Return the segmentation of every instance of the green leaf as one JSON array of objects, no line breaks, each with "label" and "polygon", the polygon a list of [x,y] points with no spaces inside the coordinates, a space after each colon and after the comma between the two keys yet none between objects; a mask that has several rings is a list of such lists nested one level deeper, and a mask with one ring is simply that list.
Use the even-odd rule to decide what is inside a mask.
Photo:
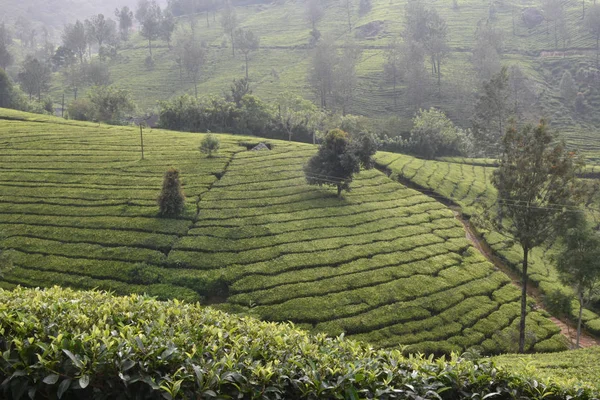
[{"label": "green leaf", "polygon": [[72,380],[70,379],[64,379],[59,385],[57,392],[57,397],[60,399],[69,388],[71,384]]},{"label": "green leaf", "polygon": [[59,375],[57,374],[50,374],[43,379],[43,383],[50,385],[53,385],[57,383],[59,379]]},{"label": "green leaf", "polygon": [[84,367],[83,363],[70,351],[66,349],[63,349],[63,352],[71,359],[75,366],[76,366],[81,369]]},{"label": "green leaf", "polygon": [[89,385],[90,381],[90,377],[87,375],[83,375],[79,380],[79,385],[80,385],[82,389],[84,389]]}]

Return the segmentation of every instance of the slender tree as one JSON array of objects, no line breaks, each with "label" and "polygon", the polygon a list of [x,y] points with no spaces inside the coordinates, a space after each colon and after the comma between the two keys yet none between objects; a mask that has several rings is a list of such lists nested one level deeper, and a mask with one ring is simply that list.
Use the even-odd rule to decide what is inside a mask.
[{"label": "slender tree", "polygon": [[563,250],[559,255],[557,261],[557,268],[561,281],[565,284],[573,287],[579,303],[579,310],[577,320],[576,348],[580,348],[580,341],[582,326],[582,320],[583,310],[590,302],[594,296],[600,293],[600,238],[596,232],[590,226],[582,215],[578,215],[577,221],[572,228],[568,229],[562,239],[563,245]]},{"label": "slender tree", "polygon": [[150,56],[152,56],[152,41],[158,39],[161,33],[162,11],[160,7],[155,0],[149,1],[143,0],[139,2],[138,10],[136,13],[136,17],[141,24],[141,35],[148,40],[148,45]]},{"label": "slender tree", "polygon": [[397,37],[394,37],[387,46],[384,55],[385,61],[383,69],[385,80],[392,83],[393,87],[394,106],[397,106],[398,93],[397,86],[401,79],[403,70],[402,67],[402,58],[403,60],[402,46]]},{"label": "slender tree", "polygon": [[9,31],[4,22],[0,25],[0,68],[5,69],[9,66],[14,62],[14,58],[10,51],[9,52],[9,47],[12,43],[12,38]]},{"label": "slender tree", "polygon": [[541,121],[537,127],[528,125],[519,130],[514,125],[509,128],[502,141],[503,149],[499,167],[494,173],[492,181],[498,192],[497,204],[498,214],[503,219],[497,219],[495,223],[497,228],[520,244],[523,251],[522,274],[521,313],[519,327],[519,353],[525,352],[525,338],[527,307],[527,295],[529,256],[531,251],[556,235],[558,229],[563,226],[570,213],[565,211],[576,207],[583,198],[585,192],[583,184],[576,177],[582,166],[574,153],[569,151],[563,141],[557,141],[557,136],[550,133],[545,122]]},{"label": "slender tree", "polygon": [[488,19],[485,22],[481,21],[478,24],[475,36],[475,45],[473,49],[473,57],[472,61],[480,79],[484,81],[491,79],[492,76],[500,71],[501,66],[500,61],[503,48],[503,44],[501,32]]},{"label": "slender tree", "polygon": [[126,5],[120,9],[115,9],[115,15],[118,20],[118,23],[120,36],[123,41],[127,41],[129,38],[129,32],[133,24],[133,18],[134,16],[132,11]]},{"label": "slender tree", "polygon": [[103,43],[111,39],[116,33],[116,26],[114,22],[110,19],[105,19],[104,14],[98,14],[91,17],[89,25],[90,27],[90,32],[95,41],[97,42],[99,47],[102,47]]},{"label": "slender tree", "polygon": [[229,35],[231,40],[232,48],[232,53],[235,57],[235,41],[234,37],[236,28],[238,27],[239,23],[235,9],[232,4],[230,0],[227,0],[223,9],[221,17],[221,25],[225,33]]},{"label": "slender tree", "polygon": [[357,81],[356,67],[361,57],[362,53],[361,49],[357,46],[351,43],[346,43],[339,58],[334,69],[334,93],[337,104],[341,107],[342,115],[345,116],[354,99]]},{"label": "slender tree", "polygon": [[197,99],[198,93],[197,85],[200,74],[206,58],[206,51],[199,42],[192,37],[184,39],[182,46],[183,50],[182,55],[182,63],[189,77],[194,82],[195,96]]},{"label": "slender tree", "polygon": [[322,18],[324,14],[324,10],[322,4],[320,0],[307,0],[306,5],[305,13],[307,21],[310,23],[313,31],[317,30],[316,26]]},{"label": "slender tree", "polygon": [[334,68],[337,62],[337,52],[331,40],[328,39],[320,41],[314,52],[311,62],[308,79],[313,90],[320,102],[321,109],[327,108],[328,102],[328,98],[332,92],[334,84]]},{"label": "slender tree", "polygon": [[559,86],[561,96],[567,104],[567,105],[572,106],[578,91],[575,81],[573,78],[571,73],[567,69],[563,74]]},{"label": "slender tree", "polygon": [[237,29],[235,33],[234,40],[239,51],[244,55],[245,65],[245,75],[248,80],[248,69],[250,54],[258,50],[259,48],[260,41],[259,37],[255,35],[252,31],[248,30]]}]

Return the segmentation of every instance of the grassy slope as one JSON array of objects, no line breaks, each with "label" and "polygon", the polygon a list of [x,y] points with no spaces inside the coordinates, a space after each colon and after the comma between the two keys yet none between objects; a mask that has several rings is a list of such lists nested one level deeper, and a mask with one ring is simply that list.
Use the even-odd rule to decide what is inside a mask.
[{"label": "grassy slope", "polygon": [[[230,295],[207,299],[224,303],[221,307],[276,321],[292,320],[314,330],[337,334],[345,332],[383,347],[408,344],[414,349],[446,351],[481,344],[486,351],[500,350],[498,331],[517,323],[518,290],[471,247],[453,213],[436,201],[394,182],[378,171],[361,172],[353,185],[354,190],[340,202],[330,189],[310,187],[305,184],[301,166],[314,151],[312,146],[278,141],[271,152],[249,152],[239,144],[249,138],[220,135],[223,146],[218,158],[206,159],[196,149],[203,136],[154,130],[145,133],[146,160],[140,161],[137,129],[78,123],[2,110],[0,116],[1,134],[0,194],[2,235],[0,247],[10,249],[15,267],[7,274],[3,285],[46,286],[56,284],[81,288],[99,287],[120,293],[147,292],[164,298],[177,297],[194,301],[213,282],[227,282]],[[180,169],[188,202],[185,215],[179,220],[156,219],[155,199],[160,190],[163,172],[171,165]],[[539,313],[531,313],[530,324],[538,337],[537,351],[562,348],[557,328]]]},{"label": "grassy slope", "polygon": [[[579,116],[561,101],[557,87],[563,71],[569,68],[574,75],[580,66],[591,67],[595,42],[582,28],[580,2],[573,0],[565,1],[570,39],[567,47],[577,49],[566,58],[540,55],[542,51],[554,49],[554,39],[551,28],[547,34],[545,23],[529,31],[519,17],[521,10],[527,7],[542,7],[539,0],[517,1],[503,1],[504,6],[498,6],[495,23],[504,32],[505,54],[503,60],[505,64],[519,64],[535,82],[535,90],[543,99],[540,105],[545,115],[573,138],[573,144],[586,145],[597,137],[594,126],[600,122],[592,111],[600,102],[600,93],[594,85],[579,81],[579,90],[585,93],[590,111]],[[274,100],[287,89],[313,99],[306,79],[311,50],[306,47],[309,40],[309,25],[305,22],[303,2],[286,1],[267,5],[239,7],[237,11],[243,28],[252,30],[261,37],[261,50],[253,56],[250,67],[250,76],[255,94],[269,100]],[[359,80],[355,102],[351,109],[353,113],[377,117],[397,115],[404,119],[407,129],[417,106],[407,97],[402,95],[397,107],[393,105],[391,86],[384,82],[382,71],[384,61],[383,50],[391,38],[399,34],[403,26],[404,1],[373,0],[373,10],[362,17],[355,11],[353,18],[354,32],[348,33],[344,11],[338,1],[327,3],[325,16],[318,26],[324,36],[333,36],[340,45],[351,38],[365,50],[358,67]],[[457,123],[467,126],[471,110],[470,97],[477,86],[470,60],[470,51],[474,42],[477,22],[489,16],[488,3],[477,0],[461,0],[458,10],[452,8],[451,2],[428,1],[448,22],[451,51],[443,67],[443,84],[439,94],[432,79],[429,90],[430,94],[422,107],[438,106],[448,113]],[[193,93],[193,85],[184,75],[182,80],[174,56],[163,42],[155,42],[155,68],[149,71],[143,64],[147,54],[146,42],[135,37],[121,52],[121,59],[112,63],[111,72],[114,83],[130,90],[143,109],[154,108],[156,101],[186,92]],[[217,13],[215,21],[211,15],[208,28],[203,16],[199,17],[196,35],[210,46],[208,61],[203,69],[199,91],[200,95],[220,94],[227,89],[232,79],[243,76],[243,60],[241,56],[232,57],[227,38],[223,34]],[[355,32],[372,21],[384,21],[386,27],[377,36],[366,38],[356,37]],[[62,93],[61,82],[58,78],[52,95],[58,100]],[[187,20],[181,19],[178,29],[190,29]],[[513,8],[516,14],[516,32],[512,33]],[[595,147],[590,155],[598,154]]]},{"label": "grassy slope", "polygon": [[[437,196],[442,199],[451,199],[459,205],[465,214],[469,216],[491,248],[504,258],[511,267],[518,271],[521,271],[522,255],[521,248],[506,237],[492,230],[485,220],[485,215],[495,203],[496,191],[491,183],[491,179],[494,169],[492,160],[474,160],[482,165],[474,165],[472,159],[451,159],[444,161],[435,161],[418,159],[407,155],[379,152],[376,157],[378,163],[391,171],[393,179],[407,180],[422,187],[433,196]],[[553,265],[551,248],[538,248],[533,251],[529,271],[531,280],[541,289],[542,293],[549,293],[555,290],[559,290],[572,293],[571,289],[564,286],[560,283],[558,275]],[[585,325],[588,329],[596,334],[600,334],[600,316],[590,310],[586,310],[583,317]],[[590,217],[597,221],[598,213],[596,205],[596,210],[587,212]],[[573,316],[578,309],[578,302],[573,300]],[[489,166],[483,165],[489,162]]]}]

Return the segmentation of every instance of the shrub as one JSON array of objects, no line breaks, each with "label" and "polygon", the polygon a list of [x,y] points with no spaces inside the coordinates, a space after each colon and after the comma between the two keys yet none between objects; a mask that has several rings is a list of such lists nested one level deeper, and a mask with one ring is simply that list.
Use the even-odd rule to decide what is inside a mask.
[{"label": "shrub", "polygon": [[220,147],[220,142],[218,138],[211,134],[207,134],[201,143],[200,150],[202,153],[207,154],[209,158],[213,157],[213,153],[217,153]]},{"label": "shrub", "polygon": [[433,108],[429,110],[421,110],[414,120],[414,126],[411,132],[408,145],[412,152],[422,157],[430,159],[443,156],[467,156],[472,152],[473,144],[470,132],[455,127],[451,120],[441,111]]},{"label": "shrub", "polygon": [[93,106],[90,101],[86,98],[80,98],[70,103],[67,108],[67,117],[70,119],[82,121],[91,121],[93,118]]},{"label": "shrub", "polygon": [[[450,359],[431,360],[421,356],[403,357],[400,350],[375,350],[370,346],[340,337],[312,336],[289,325],[260,322],[251,318],[234,317],[211,309],[178,301],[160,302],[145,296],[118,297],[102,292],[79,292],[57,288],[44,291],[18,288],[13,291],[0,291],[0,396],[7,400],[23,398],[104,399],[278,398],[295,399],[376,398],[385,399],[426,398],[453,399],[495,397],[499,398],[564,399],[570,398],[591,399],[597,394],[572,382],[571,388],[498,368],[487,359],[470,360],[453,355]],[[442,341],[436,345],[441,353],[457,348],[452,344]],[[156,290],[169,290],[168,285]]]},{"label": "shrub", "polygon": [[185,201],[185,197],[182,190],[179,175],[179,170],[172,168],[165,173],[164,178],[162,191],[158,199],[159,213],[162,216],[172,217],[180,215],[184,211]]}]

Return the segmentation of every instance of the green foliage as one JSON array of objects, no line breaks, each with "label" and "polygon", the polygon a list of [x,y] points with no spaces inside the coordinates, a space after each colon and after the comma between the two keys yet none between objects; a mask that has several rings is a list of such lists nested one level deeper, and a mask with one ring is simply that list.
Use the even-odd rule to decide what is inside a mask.
[{"label": "green foliage", "polygon": [[454,126],[453,122],[441,111],[433,108],[429,110],[420,110],[413,122],[413,125],[408,142],[409,149],[416,155],[430,159],[442,156],[467,156],[472,153],[473,145],[470,133]]},{"label": "green foliage", "polygon": [[329,132],[321,145],[317,154],[308,163],[304,169],[307,182],[312,185],[327,186],[336,186],[338,197],[340,197],[342,190],[349,191],[353,175],[360,172],[361,165],[367,168],[371,167],[371,157],[375,152],[375,147],[372,143],[373,139],[367,136],[356,140],[351,140],[347,133],[339,129],[334,129]]},{"label": "green foliage", "polygon": [[158,197],[159,213],[162,216],[172,217],[179,216],[184,211],[185,203],[185,197],[182,190],[179,176],[179,172],[177,169],[171,168],[164,175],[163,187],[160,196]]},{"label": "green foliage", "polygon": [[[529,371],[514,373],[507,369],[498,369],[488,360],[469,361],[454,355],[447,359],[432,360],[419,356],[406,358],[397,350],[374,350],[370,347],[341,337],[333,339],[322,335],[312,336],[289,325],[282,325],[235,317],[213,310],[175,301],[162,303],[144,296],[117,297],[103,292],[78,292],[56,288],[44,291],[18,288],[12,292],[0,290],[0,351],[0,389],[7,400],[16,400],[24,396],[99,399],[103,398],[146,399],[216,397],[254,398],[268,393],[277,398],[335,398],[364,396],[390,399],[427,397],[435,393],[443,399],[480,398],[486,396],[565,399],[569,398],[592,399],[596,393],[590,388],[581,388],[573,378],[566,384],[535,379]],[[437,347],[446,351],[456,347],[441,342]]]},{"label": "green foliage", "polygon": [[213,157],[213,153],[217,153],[220,147],[220,142],[218,138],[212,134],[208,134],[202,141],[200,147],[200,151],[205,154],[207,154],[209,158]]},{"label": "green foliage", "polygon": [[88,93],[86,98],[75,100],[69,106],[67,111],[70,118],[85,121],[96,121],[117,124],[122,124],[124,117],[135,110],[135,105],[132,101],[127,91],[113,86],[94,86]]}]

